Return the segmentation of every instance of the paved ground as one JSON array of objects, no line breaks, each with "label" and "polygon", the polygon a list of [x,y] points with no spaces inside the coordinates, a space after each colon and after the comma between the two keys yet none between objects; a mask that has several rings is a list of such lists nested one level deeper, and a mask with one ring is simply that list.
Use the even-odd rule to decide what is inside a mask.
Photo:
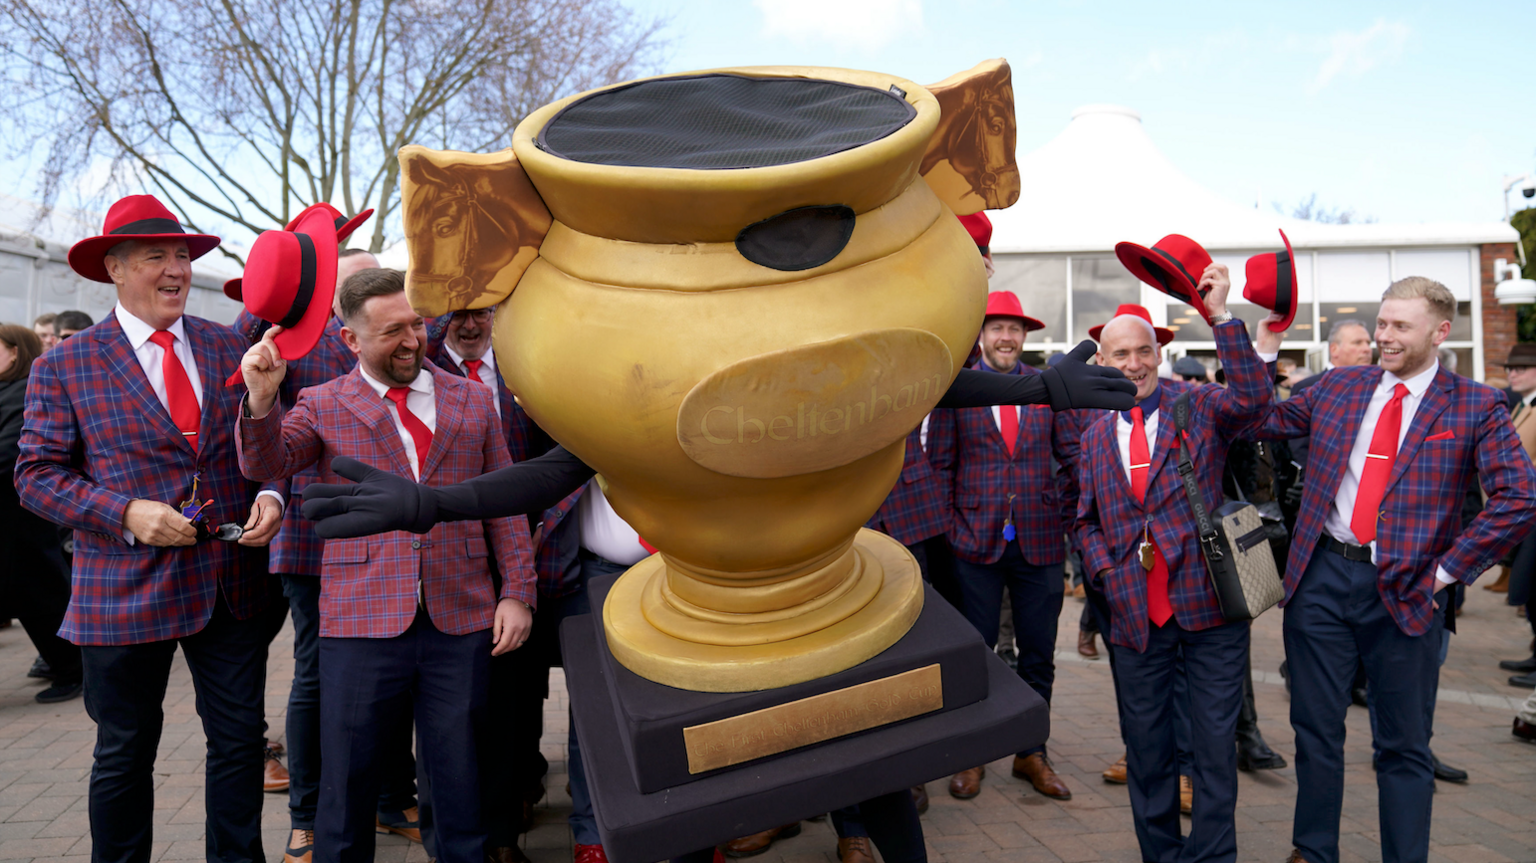
[{"label": "paved ground", "polygon": [[[1062,804],[1039,796],[1009,776],[1007,760],[991,765],[982,796],[962,803],[947,796],[943,780],[930,783],[933,805],[924,819],[930,859],[936,863],[1136,861],[1137,852],[1126,790],[1100,782],[1099,772],[1121,754],[1107,663],[1082,661],[1074,650],[1079,601],[1068,600],[1063,611],[1052,754],[1075,799]],[[1472,772],[1469,785],[1440,786],[1434,809],[1431,861],[1461,863],[1536,862],[1536,747],[1518,742],[1509,733],[1515,703],[1527,695],[1508,686],[1495,661],[1520,656],[1529,646],[1529,631],[1493,593],[1473,589],[1443,673],[1434,749],[1444,761]],[[45,707],[31,700],[40,683],[24,678],[34,654],[19,626],[0,630],[0,860],[89,859],[86,789],[95,731],[80,701]],[[177,659],[166,706],[166,724],[157,770],[154,861],[203,859],[203,741],[186,667]],[[1237,819],[1240,860],[1279,863],[1287,856],[1295,784],[1294,769],[1241,775]],[[1357,707],[1350,712],[1343,862],[1380,860],[1366,713]],[[545,752],[554,766],[537,826],[525,839],[533,863],[558,863],[571,859],[563,749],[565,705],[562,685],[547,706]],[[1280,614],[1273,611],[1256,624],[1253,638],[1258,706],[1266,738],[1289,759],[1294,755],[1286,694],[1275,671],[1281,658]],[[760,863],[835,863],[835,839],[825,819],[808,823],[801,836],[775,844]],[[267,696],[269,722],[280,734],[292,659],[287,631],[274,643]],[[267,795],[264,837],[269,859],[279,860],[286,836],[286,795]],[[425,861],[423,850],[396,837],[381,837],[377,856],[380,861]]]}]

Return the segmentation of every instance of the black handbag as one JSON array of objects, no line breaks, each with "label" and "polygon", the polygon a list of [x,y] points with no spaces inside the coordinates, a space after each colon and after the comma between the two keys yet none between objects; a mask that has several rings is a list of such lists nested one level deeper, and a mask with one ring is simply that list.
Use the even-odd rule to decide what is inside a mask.
[{"label": "black handbag", "polygon": [[1270,526],[1253,504],[1244,502],[1226,502],[1213,513],[1209,511],[1200,490],[1186,442],[1192,393],[1187,391],[1176,399],[1173,410],[1175,425],[1174,446],[1178,461],[1178,470],[1195,517],[1202,554],[1223,615],[1229,621],[1252,620],[1283,599],[1283,585],[1270,544]]}]

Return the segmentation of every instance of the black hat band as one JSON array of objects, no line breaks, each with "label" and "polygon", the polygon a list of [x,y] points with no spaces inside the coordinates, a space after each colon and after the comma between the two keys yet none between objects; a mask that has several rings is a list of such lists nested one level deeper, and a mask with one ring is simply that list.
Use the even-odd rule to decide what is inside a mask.
[{"label": "black hat band", "polygon": [[1174,266],[1189,282],[1192,289],[1198,294],[1199,279],[1192,276],[1178,259],[1159,248],[1153,246],[1152,250]]},{"label": "black hat band", "polygon": [[1278,252],[1276,256],[1277,281],[1276,290],[1276,302],[1274,312],[1284,317],[1289,315],[1294,299],[1294,268],[1289,252]]},{"label": "black hat band", "polygon": [[184,234],[185,232],[179,222],[171,219],[152,218],[139,220],[122,225],[108,232],[111,235],[131,234],[136,235],[163,234]]},{"label": "black hat band", "polygon": [[277,324],[287,329],[301,322],[312,300],[316,285],[317,260],[314,243],[311,237],[303,233],[292,234],[298,240],[301,252],[301,266],[299,282],[294,299],[289,311]]}]

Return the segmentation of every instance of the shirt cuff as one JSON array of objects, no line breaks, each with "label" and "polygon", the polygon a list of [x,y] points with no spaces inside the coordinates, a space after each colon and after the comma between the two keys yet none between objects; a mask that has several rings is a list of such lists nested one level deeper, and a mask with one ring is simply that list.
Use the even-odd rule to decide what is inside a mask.
[{"label": "shirt cuff", "polygon": [[274,490],[268,489],[257,492],[257,499],[263,496],[270,496],[276,500],[280,509],[280,514],[286,509],[286,502],[283,496]]},{"label": "shirt cuff", "polygon": [[1436,573],[1436,578],[1439,583],[1443,585],[1448,585],[1455,584],[1458,580],[1444,569],[1443,566],[1437,566]]},{"label": "shirt cuff", "polygon": [[1261,352],[1257,352],[1258,357],[1266,364],[1276,362],[1279,357],[1279,351],[1273,353]]}]

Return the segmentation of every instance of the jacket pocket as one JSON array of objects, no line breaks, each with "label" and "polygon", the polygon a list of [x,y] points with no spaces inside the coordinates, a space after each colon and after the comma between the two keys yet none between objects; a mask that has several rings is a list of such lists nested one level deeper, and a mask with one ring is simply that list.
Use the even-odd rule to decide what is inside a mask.
[{"label": "jacket pocket", "polygon": [[366,540],[338,542],[333,540],[326,542],[325,556],[326,562],[340,564],[351,564],[366,563],[369,559],[369,548]]},{"label": "jacket pocket", "polygon": [[466,552],[466,556],[471,559],[488,557],[488,551],[486,542],[484,536],[478,534],[467,537],[465,541]]}]

